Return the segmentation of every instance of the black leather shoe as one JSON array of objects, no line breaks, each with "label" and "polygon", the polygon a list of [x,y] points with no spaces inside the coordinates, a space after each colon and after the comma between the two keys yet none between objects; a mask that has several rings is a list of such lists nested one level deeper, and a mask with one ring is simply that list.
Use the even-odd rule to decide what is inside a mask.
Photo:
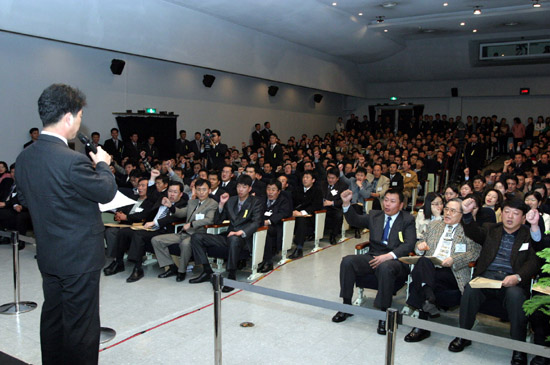
[{"label": "black leather shoe", "polygon": [[513,351],[513,355],[511,361],[511,365],[527,365],[527,354],[523,352],[515,351]]},{"label": "black leather shoe", "polygon": [[182,273],[178,272],[177,275],[176,280],[177,282],[181,282],[185,280],[186,276],[186,273]]},{"label": "black leather shoe", "polygon": [[198,276],[189,280],[189,283],[193,284],[198,283],[206,282],[211,280],[211,274],[209,273],[203,272]]},{"label": "black leather shoe", "polygon": [[258,271],[261,273],[267,273],[273,270],[273,264],[271,263],[264,263],[262,266]]},{"label": "black leather shoe", "polygon": [[339,323],[344,321],[348,318],[354,315],[352,314],[338,311],[332,318],[332,321],[336,323]]},{"label": "black leather shoe", "polygon": [[130,283],[135,282],[139,280],[144,277],[144,273],[142,268],[139,268],[135,267],[131,275],[127,278],[126,282]]},{"label": "black leather shoe", "polygon": [[360,239],[361,237],[361,230],[359,229],[355,229],[355,237],[356,239]]},{"label": "black leather shoe", "polygon": [[330,235],[330,241],[329,241],[331,245],[335,245],[337,243],[336,236],[334,235]]},{"label": "black leather shoe", "polygon": [[125,268],[123,263],[120,263],[115,260],[108,266],[103,270],[105,276],[108,276],[116,274],[116,273],[125,271]]},{"label": "black leather shoe", "polygon": [[550,363],[550,359],[540,356],[536,356],[531,360],[530,365],[549,365]]},{"label": "black leather shoe", "polygon": [[472,342],[469,340],[467,340],[457,337],[448,345],[448,350],[452,352],[459,352],[463,351],[465,347],[470,346]]},{"label": "black leather shoe", "polygon": [[233,291],[234,289],[233,287],[225,286],[223,286],[222,291],[223,293],[227,293]]},{"label": "black leather shoe", "polygon": [[296,248],[293,252],[289,257],[291,259],[296,259],[302,257],[303,257],[303,250],[299,248]]},{"label": "black leather shoe", "polygon": [[167,278],[173,276],[175,276],[177,273],[177,271],[174,271],[170,269],[158,275],[158,278]]},{"label": "black leather shoe", "polygon": [[407,342],[419,342],[429,337],[430,337],[431,333],[430,331],[424,330],[416,327],[412,329],[410,333],[406,335],[404,339],[406,343]]},{"label": "black leather shoe", "polygon": [[381,335],[386,335],[386,321],[382,320],[379,320],[378,324],[377,333]]}]

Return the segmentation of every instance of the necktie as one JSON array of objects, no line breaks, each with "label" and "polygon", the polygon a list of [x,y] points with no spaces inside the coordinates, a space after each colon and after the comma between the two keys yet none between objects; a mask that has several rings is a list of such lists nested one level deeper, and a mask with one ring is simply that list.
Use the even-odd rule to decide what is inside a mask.
[{"label": "necktie", "polygon": [[268,200],[267,207],[268,209],[272,206],[273,202],[272,200]]},{"label": "necktie", "polygon": [[[162,206],[157,213],[156,219],[157,223],[158,223],[159,220],[167,216],[169,212],[169,209],[164,206]],[[158,224],[155,224],[152,228],[157,231],[160,227],[159,228]]]},{"label": "necktie", "polygon": [[382,243],[387,245],[388,235],[389,237],[390,227],[391,217],[388,217],[385,225],[383,234]]},{"label": "necktie", "polygon": [[243,204],[243,202],[239,201],[238,204],[238,212],[240,212]]}]

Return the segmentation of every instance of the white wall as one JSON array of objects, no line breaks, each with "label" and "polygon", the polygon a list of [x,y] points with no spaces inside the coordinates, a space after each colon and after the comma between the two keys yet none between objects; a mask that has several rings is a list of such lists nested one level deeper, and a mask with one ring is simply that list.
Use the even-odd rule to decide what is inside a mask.
[{"label": "white wall", "polygon": [[[313,95],[317,90],[216,71],[151,59],[8,33],[0,31],[0,77],[2,84],[0,91],[0,128],[0,159],[12,163],[28,138],[28,130],[32,127],[41,126],[37,111],[36,102],[43,89],[52,83],[61,82],[78,87],[87,95],[88,105],[84,111],[83,132],[100,131],[102,140],[108,137],[110,128],[117,125],[112,112],[122,112],[128,109],[136,110],[151,107],[179,114],[178,127],[187,129],[189,137],[194,131],[202,131],[207,127],[221,129],[223,143],[240,146],[241,141],[247,141],[254,123],[269,120],[275,132],[285,140],[291,135],[306,133],[322,133],[333,128],[336,117],[340,114],[343,97],[339,94],[323,92],[324,98],[320,104],[313,103]],[[124,59],[127,63],[121,76],[112,75],[109,67],[112,58]],[[202,77],[205,72],[217,76],[212,89],[202,86]],[[272,84],[279,86],[279,93],[274,97],[268,97],[267,87]]]}]

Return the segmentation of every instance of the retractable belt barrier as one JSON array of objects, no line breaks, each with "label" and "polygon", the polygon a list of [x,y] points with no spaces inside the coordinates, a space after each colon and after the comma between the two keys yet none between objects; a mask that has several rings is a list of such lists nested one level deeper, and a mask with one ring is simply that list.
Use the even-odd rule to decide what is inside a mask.
[{"label": "retractable belt barrier", "polygon": [[386,364],[390,365],[394,363],[395,340],[397,325],[401,324],[411,327],[415,327],[439,333],[453,337],[458,337],[489,345],[546,357],[550,355],[549,348],[542,346],[514,340],[502,337],[432,322],[402,315],[395,309],[391,308],[384,312],[379,310],[344,304],[268,288],[258,286],[221,277],[219,274],[215,274],[213,279],[214,289],[214,302],[219,304],[214,306],[215,330],[215,344],[216,364],[221,364],[221,302],[219,294],[222,286],[228,286],[238,289],[272,297],[331,310],[343,312],[379,320],[386,320],[387,330]]}]

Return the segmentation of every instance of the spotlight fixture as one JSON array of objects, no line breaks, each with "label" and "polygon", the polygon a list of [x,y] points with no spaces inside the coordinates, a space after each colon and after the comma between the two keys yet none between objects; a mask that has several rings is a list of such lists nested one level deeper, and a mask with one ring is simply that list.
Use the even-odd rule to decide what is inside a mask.
[{"label": "spotlight fixture", "polygon": [[541,6],[541,5],[538,0],[533,0],[533,7],[536,8],[540,8]]},{"label": "spotlight fixture", "polygon": [[443,2],[443,6],[446,7],[449,5],[446,1],[444,4]]},{"label": "spotlight fixture", "polygon": [[387,33],[388,31],[388,29],[384,29],[384,32]]},{"label": "spotlight fixture", "polygon": [[364,13],[360,12],[359,11],[358,16],[363,16],[363,14]]},{"label": "spotlight fixture", "polygon": [[337,2],[332,2],[332,6],[337,6]]},{"label": "spotlight fixture", "polygon": [[384,22],[384,18],[386,17],[383,16],[377,16],[376,18],[376,22],[378,23],[382,23]]},{"label": "spotlight fixture", "polygon": [[477,29],[473,29],[472,31],[473,33],[477,33]]},{"label": "spotlight fixture", "polygon": [[480,7],[481,6],[476,6],[474,11],[473,12],[474,15],[480,15],[482,13]]},{"label": "spotlight fixture", "polygon": [[460,26],[464,26],[467,24],[465,22],[461,22],[460,25]]}]

